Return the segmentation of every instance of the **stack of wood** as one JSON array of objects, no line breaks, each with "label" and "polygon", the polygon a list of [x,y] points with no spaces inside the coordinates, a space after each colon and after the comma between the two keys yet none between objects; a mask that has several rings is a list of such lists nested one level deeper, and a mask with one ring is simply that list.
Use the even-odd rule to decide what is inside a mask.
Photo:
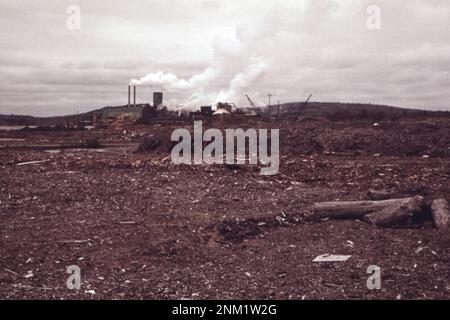
[{"label": "stack of wood", "polygon": [[[414,215],[423,213],[425,205],[424,198],[420,196],[416,196],[408,198],[383,200],[379,201],[358,201],[328,202],[314,203],[314,213],[316,217],[321,218],[344,219],[360,219],[379,226],[389,226],[394,225],[402,221],[406,221]],[[434,222],[437,228],[442,229],[450,228],[450,213],[448,203],[444,198],[433,201],[431,208]]]}]

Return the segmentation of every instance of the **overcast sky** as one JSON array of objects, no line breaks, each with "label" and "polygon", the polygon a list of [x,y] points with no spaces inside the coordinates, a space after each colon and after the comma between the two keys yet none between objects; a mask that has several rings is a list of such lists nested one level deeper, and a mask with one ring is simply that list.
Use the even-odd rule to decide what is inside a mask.
[{"label": "overcast sky", "polygon": [[[450,2],[446,0],[385,0],[381,1],[285,0],[279,1],[235,0],[126,0],[122,1],[70,0],[0,0],[0,113],[43,115],[58,115],[86,111],[108,105],[127,104],[127,84],[132,80],[146,86],[138,87],[138,102],[151,102],[152,90],[164,90],[167,104],[189,106],[227,100],[246,106],[245,92],[260,104],[267,103],[267,93],[273,93],[272,101],[286,102],[303,100],[312,92],[314,101],[367,102],[409,107],[450,110]],[[67,7],[73,4],[78,5],[81,11],[81,30],[67,28]],[[367,21],[371,16],[366,9],[371,5],[378,5],[381,10],[381,30],[368,30]]]}]

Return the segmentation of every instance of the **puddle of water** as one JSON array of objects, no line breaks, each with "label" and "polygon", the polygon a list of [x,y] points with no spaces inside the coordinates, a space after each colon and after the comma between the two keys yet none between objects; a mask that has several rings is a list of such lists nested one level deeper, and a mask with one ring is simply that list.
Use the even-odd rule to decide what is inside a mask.
[{"label": "puddle of water", "polygon": [[[24,126],[0,126],[0,130],[4,130],[8,131],[15,130],[20,130],[26,127]],[[36,128],[36,126],[29,126],[29,128]]]},{"label": "puddle of water", "polygon": [[[10,126],[6,125],[7,126],[1,125],[0,126],[0,130],[12,131],[21,130],[27,127],[27,126]],[[94,126],[89,125],[84,127],[86,128],[84,129],[90,130],[94,129]],[[28,128],[33,129],[38,128],[38,126],[28,126],[28,127]],[[51,126],[49,127],[53,127],[55,126]]]},{"label": "puddle of water", "polygon": [[10,142],[21,141],[25,141],[25,139],[15,138],[0,138],[0,141],[5,142]]},{"label": "puddle of water", "polygon": [[103,153],[107,151],[105,148],[90,149],[86,148],[68,148],[64,149],[51,149],[45,150],[45,152],[53,154],[60,153],[68,153],[87,152],[94,152]]}]

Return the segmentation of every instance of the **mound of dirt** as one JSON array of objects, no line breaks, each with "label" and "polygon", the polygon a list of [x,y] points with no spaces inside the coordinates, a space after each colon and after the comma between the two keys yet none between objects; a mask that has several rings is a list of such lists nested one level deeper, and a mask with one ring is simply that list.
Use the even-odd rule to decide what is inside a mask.
[{"label": "mound of dirt", "polygon": [[355,153],[372,155],[377,154],[387,156],[423,156],[446,157],[450,156],[450,149],[449,145],[450,127],[448,121],[436,121],[432,123],[425,120],[420,122],[393,122],[389,121],[378,123],[361,122],[357,123],[347,122],[331,123],[325,124],[321,122],[315,127],[310,123],[306,126],[300,125],[296,128],[289,127],[282,130],[280,145],[284,150],[297,154],[305,154],[331,152],[338,153]]},{"label": "mound of dirt", "polygon": [[173,147],[176,143],[177,142],[174,142],[170,141],[170,137],[150,135],[151,136],[146,136],[140,144],[135,152],[136,153],[138,154],[155,152],[156,153],[160,152],[161,153],[170,153]]}]

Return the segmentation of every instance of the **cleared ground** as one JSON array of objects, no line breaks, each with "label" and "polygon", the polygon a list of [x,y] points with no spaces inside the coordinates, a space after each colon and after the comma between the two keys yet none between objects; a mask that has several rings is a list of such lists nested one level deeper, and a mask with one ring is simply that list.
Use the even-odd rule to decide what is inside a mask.
[{"label": "cleared ground", "polygon": [[[281,163],[279,176],[263,177],[256,166],[174,166],[170,162],[166,139],[173,127],[133,127],[126,132],[96,131],[85,132],[84,137],[98,137],[102,143],[128,143],[131,151],[147,134],[153,134],[161,142],[148,152],[136,154],[123,150],[46,152],[42,151],[0,149],[0,298],[102,299],[106,298],[149,299],[183,298],[196,299],[333,299],[340,298],[367,299],[371,298],[408,299],[450,298],[450,234],[434,229],[428,213],[408,224],[392,228],[378,228],[361,221],[317,221],[311,214],[311,203],[320,201],[365,199],[369,188],[393,189],[395,198],[421,194],[429,201],[440,196],[450,200],[450,122],[447,118],[382,123],[374,127],[372,123],[352,122],[330,123],[319,120],[305,121],[297,125],[271,123],[266,126],[281,128]],[[80,132],[18,132],[1,132],[2,139],[20,138],[23,145],[67,143],[80,140]],[[367,290],[367,269],[371,265],[380,266],[382,274],[382,290]],[[83,273],[80,291],[67,290],[68,265],[78,265]],[[353,255],[346,263],[320,264],[311,262],[315,257],[325,253]],[[42,163],[18,166],[20,162],[46,160]],[[8,141],[4,145],[17,145],[18,141]]]}]

